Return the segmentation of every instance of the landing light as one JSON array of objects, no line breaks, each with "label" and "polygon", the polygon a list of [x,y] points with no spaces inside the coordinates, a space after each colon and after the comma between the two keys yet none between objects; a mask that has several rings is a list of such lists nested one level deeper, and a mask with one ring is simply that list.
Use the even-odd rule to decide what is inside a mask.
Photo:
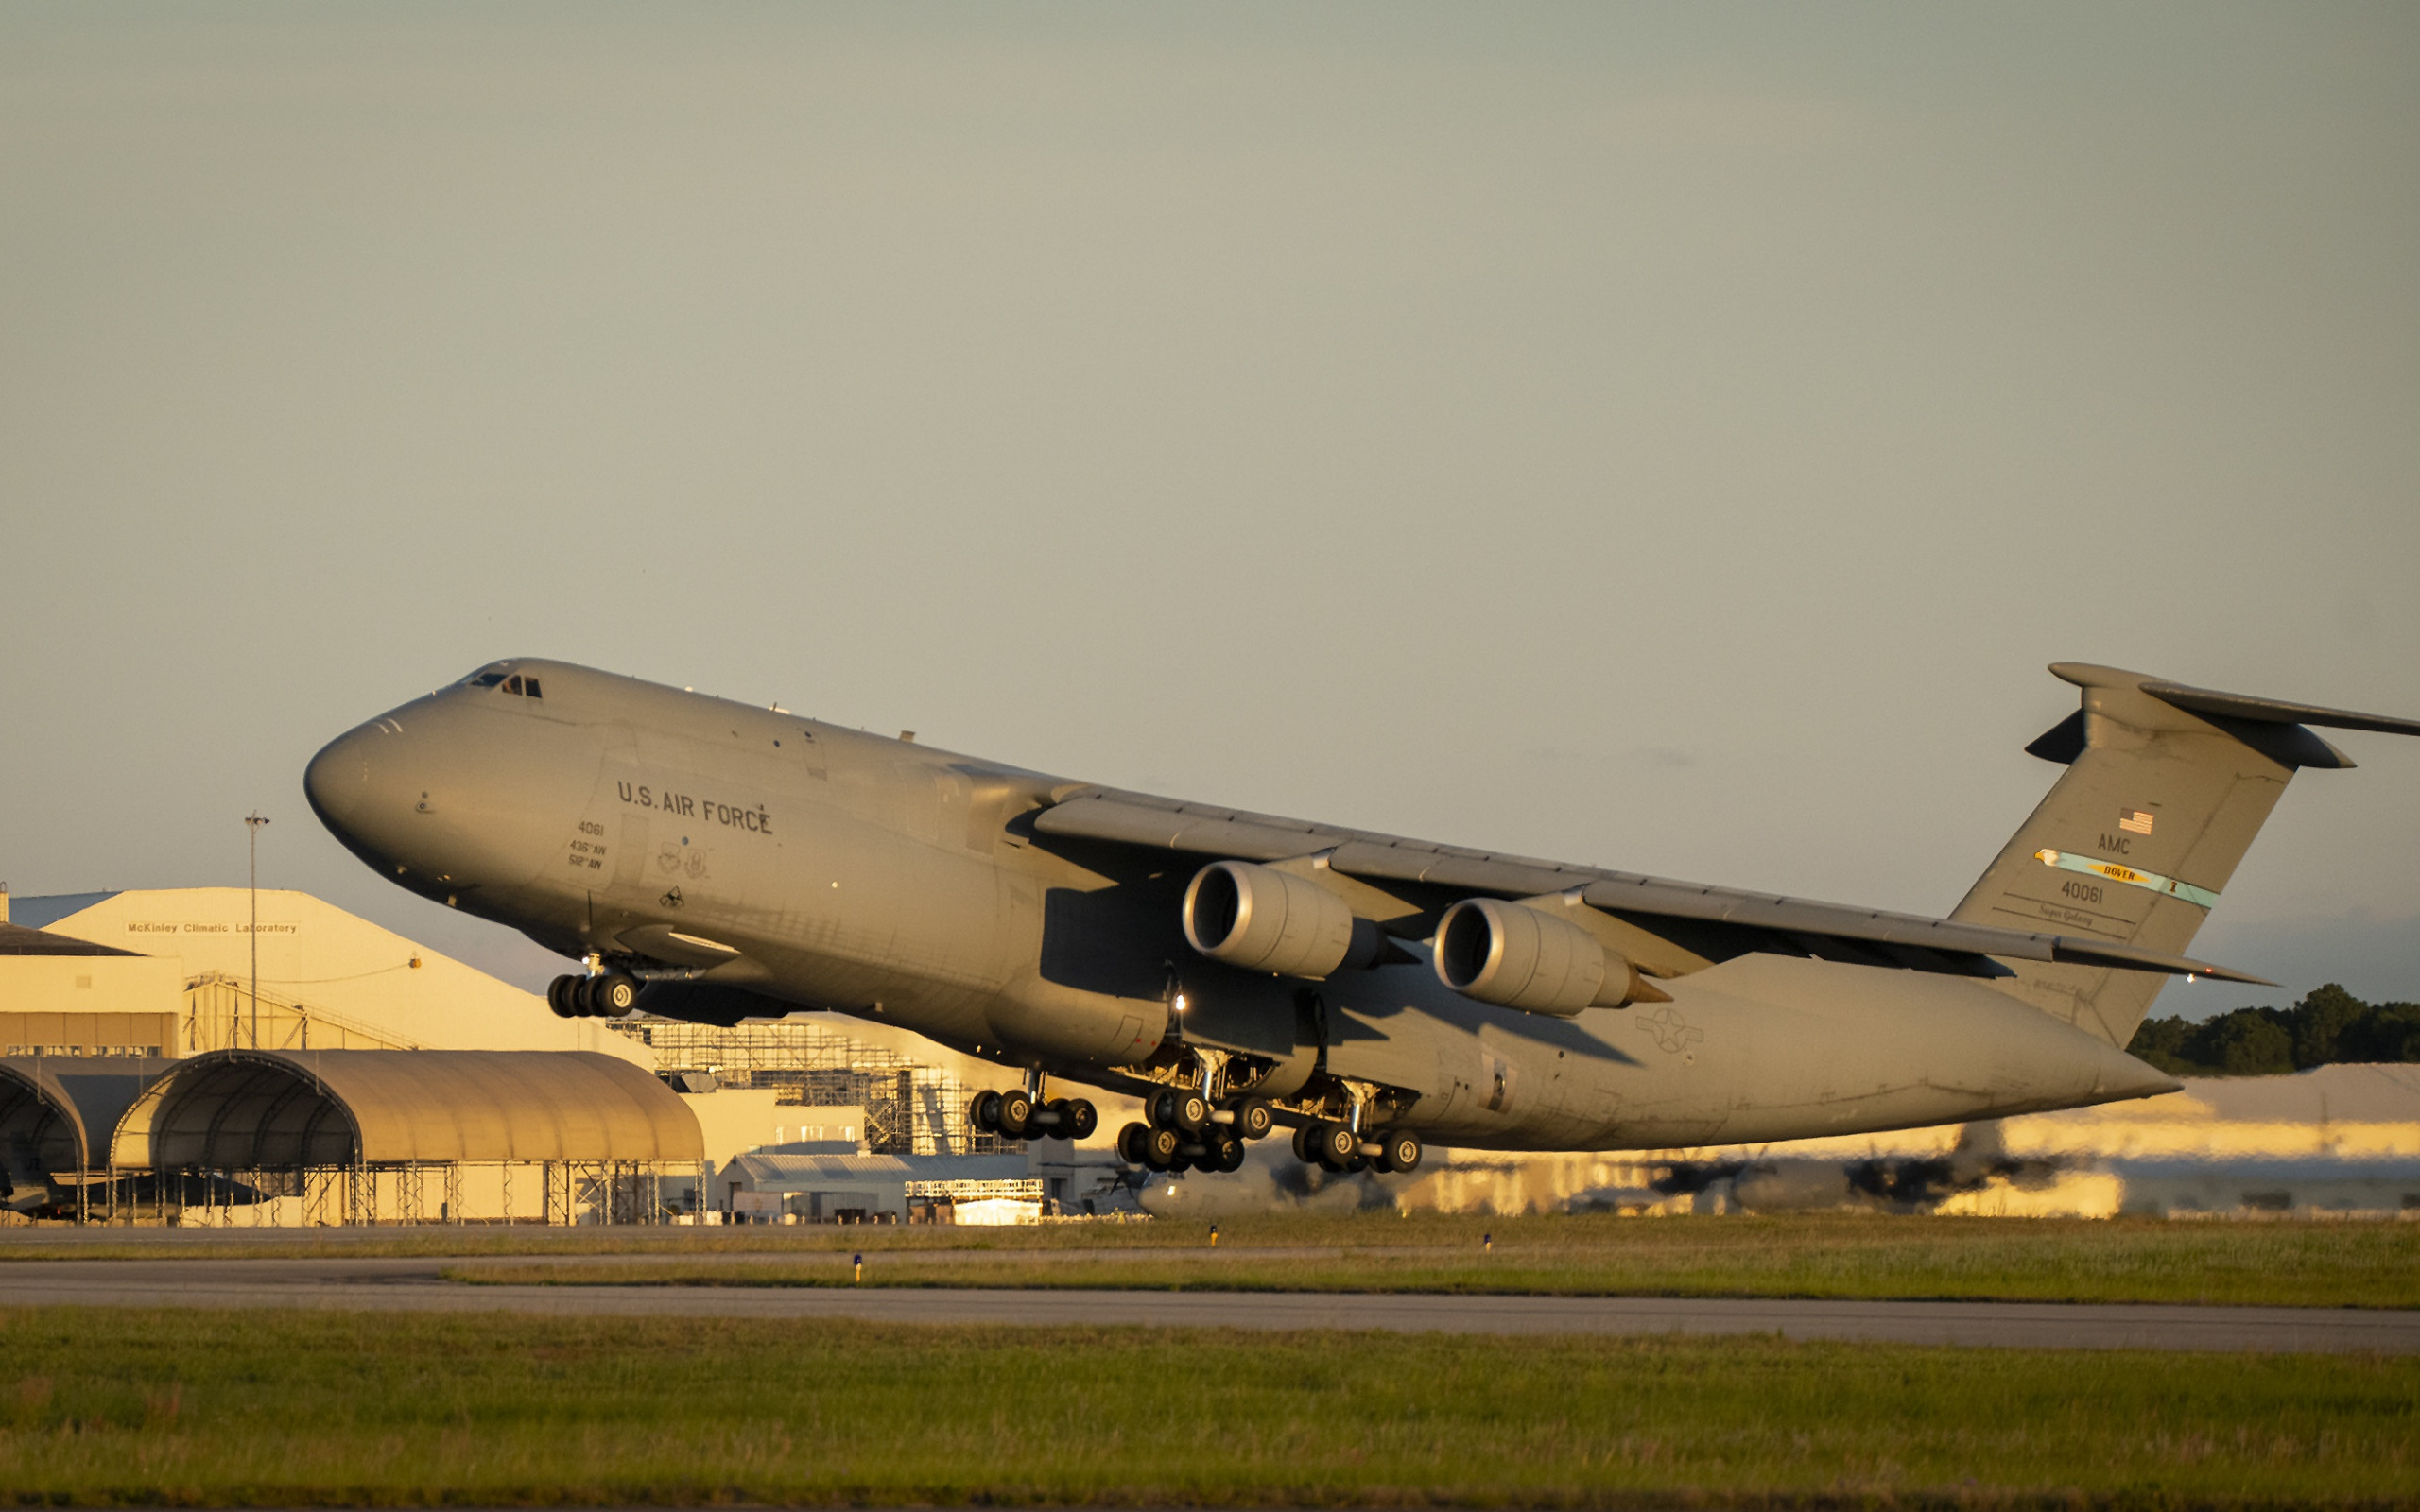
[{"label": "landing light", "polygon": [[1172,1006],[1174,1012],[1181,1013],[1186,1011],[1187,1005],[1187,999],[1184,994],[1180,993],[1173,998]]}]

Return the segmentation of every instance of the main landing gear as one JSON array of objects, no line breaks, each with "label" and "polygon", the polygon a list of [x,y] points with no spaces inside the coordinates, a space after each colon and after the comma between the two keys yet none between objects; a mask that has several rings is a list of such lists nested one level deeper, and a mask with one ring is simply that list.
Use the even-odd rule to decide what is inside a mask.
[{"label": "main landing gear", "polygon": [[1005,1091],[987,1091],[977,1094],[970,1106],[970,1120],[976,1130],[1010,1139],[1055,1138],[1073,1142],[1089,1137],[1098,1125],[1098,1109],[1085,1099],[1053,1099],[1038,1102],[1035,1094],[1021,1088]]},{"label": "main landing gear", "polygon": [[1292,1139],[1296,1157],[1334,1173],[1341,1174],[1374,1168],[1386,1173],[1408,1173],[1419,1167],[1425,1148],[1417,1134],[1402,1129],[1382,1131],[1374,1138],[1365,1138],[1345,1122],[1319,1121],[1297,1128]]},{"label": "main landing gear", "polygon": [[557,1016],[566,1018],[597,1017],[618,1018],[635,1009],[642,983],[624,971],[608,970],[590,976],[559,976],[550,982],[546,994],[549,1006]]},{"label": "main landing gear", "polygon": [[1157,1172],[1196,1170],[1231,1173],[1242,1168],[1246,1143],[1266,1137],[1274,1127],[1274,1116],[1268,1102],[1248,1096],[1216,1108],[1197,1090],[1163,1087],[1145,1103],[1149,1123],[1129,1124],[1120,1132],[1116,1145],[1121,1159]]}]

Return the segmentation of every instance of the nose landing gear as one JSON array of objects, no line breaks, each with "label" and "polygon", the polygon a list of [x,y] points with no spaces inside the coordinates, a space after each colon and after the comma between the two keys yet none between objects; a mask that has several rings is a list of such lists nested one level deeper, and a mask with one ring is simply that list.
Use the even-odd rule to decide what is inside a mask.
[{"label": "nose landing gear", "polygon": [[601,1017],[622,1017],[635,1009],[641,987],[637,979],[619,970],[608,970],[587,976],[559,976],[549,983],[546,995],[549,1006],[557,1016],[566,1018]]}]

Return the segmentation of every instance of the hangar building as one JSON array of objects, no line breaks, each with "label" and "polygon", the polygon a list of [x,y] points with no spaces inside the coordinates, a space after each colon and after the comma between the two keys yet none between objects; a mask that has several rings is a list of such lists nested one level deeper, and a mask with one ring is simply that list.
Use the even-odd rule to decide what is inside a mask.
[{"label": "hangar building", "polygon": [[[541,998],[301,892],[260,891],[256,935],[250,889],[204,888],[0,899],[0,1212],[155,1222],[622,1221],[727,1209],[733,1185],[711,1177],[743,1155],[833,1156],[891,1162],[901,1181],[959,1181],[942,1167],[970,1158],[1028,1177],[1020,1147],[973,1133],[964,1117],[969,1081],[996,1082],[998,1070],[895,1030],[817,1014],[724,1028],[658,1021],[561,1020]],[[800,1221],[840,1207],[782,1195],[754,1215]],[[620,1096],[651,1109],[638,1125],[587,1116]],[[1088,1185],[1064,1159],[1038,1191]],[[905,1199],[875,1202],[868,1216],[906,1217]]]},{"label": "hangar building", "polygon": [[[594,1051],[643,1063],[648,1058],[596,1021],[558,1019],[538,997],[304,893],[263,888],[258,896],[259,996],[251,998],[253,893],[235,887],[123,891],[12,899],[6,919],[52,937],[148,959],[144,967],[77,968],[71,973],[83,987],[56,986],[40,1001],[55,1012],[137,1011],[176,1015],[178,1032],[154,1052],[177,1057],[216,1049],[465,1049]],[[0,1011],[0,1048],[26,1043]],[[19,968],[11,965],[7,1007],[20,993]],[[104,1027],[86,1020],[91,1040]]]}]

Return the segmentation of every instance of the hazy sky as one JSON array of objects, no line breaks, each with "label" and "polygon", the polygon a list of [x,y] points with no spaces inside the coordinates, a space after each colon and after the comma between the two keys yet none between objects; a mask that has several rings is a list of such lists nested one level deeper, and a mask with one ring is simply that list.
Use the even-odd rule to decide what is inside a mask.
[{"label": "hazy sky", "polygon": [[[301,799],[306,758],[337,732],[500,655],[557,656],[1114,783],[1578,861],[1934,913],[1949,907],[2056,774],[2019,747],[2075,706],[2043,663],[2087,659],[2241,691],[2420,715],[2420,8],[2336,6],[1430,7],[11,6],[0,11],[1,874],[18,893],[241,883],[247,810],[268,812],[263,882],[302,887],[529,984],[551,970],[535,947],[388,887],[334,845]],[[2420,999],[2420,741],[2346,734],[2362,769],[2297,782],[2198,947],[2290,983]],[[2278,994],[2176,986],[2157,1011],[2206,1012]]]}]

